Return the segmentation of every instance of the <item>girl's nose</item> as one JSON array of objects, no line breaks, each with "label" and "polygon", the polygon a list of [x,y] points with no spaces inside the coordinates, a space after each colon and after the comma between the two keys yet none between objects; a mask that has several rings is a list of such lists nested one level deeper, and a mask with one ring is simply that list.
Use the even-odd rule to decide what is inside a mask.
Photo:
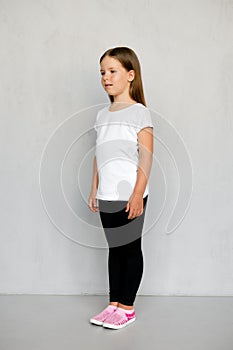
[{"label": "girl's nose", "polygon": [[106,72],[103,77],[104,82],[105,81],[108,80],[109,76]]}]

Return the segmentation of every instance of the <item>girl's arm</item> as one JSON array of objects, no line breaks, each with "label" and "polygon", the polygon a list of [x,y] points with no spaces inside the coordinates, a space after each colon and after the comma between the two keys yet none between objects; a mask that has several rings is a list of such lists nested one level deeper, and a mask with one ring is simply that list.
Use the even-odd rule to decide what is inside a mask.
[{"label": "girl's arm", "polygon": [[139,194],[143,196],[149,177],[152,165],[153,155],[153,128],[149,127],[146,127],[141,130],[138,134],[139,154],[139,159],[138,168],[137,179],[133,192],[133,194]]},{"label": "girl's arm", "polygon": [[88,202],[88,206],[92,212],[96,212],[100,209],[97,207],[97,203],[96,194],[97,192],[99,179],[98,178],[98,173],[96,160],[96,156],[94,156],[93,165],[93,172],[92,183],[91,192],[89,196]]},{"label": "girl's arm", "polygon": [[139,160],[138,167],[137,178],[133,192],[127,204],[126,208],[126,212],[130,211],[129,212],[128,219],[132,219],[142,214],[143,212],[143,196],[149,177],[152,164],[153,154],[153,127],[146,127],[141,130],[138,134],[139,154]]},{"label": "girl's arm", "polygon": [[94,156],[93,165],[93,171],[92,184],[91,191],[92,193],[96,193],[98,188],[98,181],[99,183],[98,173],[96,160],[96,156]]}]

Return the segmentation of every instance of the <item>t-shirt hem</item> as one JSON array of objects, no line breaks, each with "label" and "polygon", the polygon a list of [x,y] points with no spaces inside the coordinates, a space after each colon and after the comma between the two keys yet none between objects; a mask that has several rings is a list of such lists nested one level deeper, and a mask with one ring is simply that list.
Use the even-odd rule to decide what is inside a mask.
[{"label": "t-shirt hem", "polygon": [[[120,198],[116,196],[110,196],[112,195],[108,196],[104,195],[105,196],[96,195],[96,199],[104,200],[113,201],[128,201],[130,196],[127,198],[122,198],[118,199]],[[150,193],[148,192],[144,192],[143,197],[144,198]]]}]

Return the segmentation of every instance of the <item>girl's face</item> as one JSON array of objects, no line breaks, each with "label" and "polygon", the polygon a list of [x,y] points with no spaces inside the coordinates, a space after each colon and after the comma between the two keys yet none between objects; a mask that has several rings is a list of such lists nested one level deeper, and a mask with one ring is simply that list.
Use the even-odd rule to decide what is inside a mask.
[{"label": "girl's face", "polygon": [[101,82],[106,92],[114,97],[114,101],[124,102],[130,99],[129,92],[130,83],[134,77],[134,70],[127,71],[117,59],[109,56],[105,56],[102,61],[100,65],[100,70],[102,77]]}]

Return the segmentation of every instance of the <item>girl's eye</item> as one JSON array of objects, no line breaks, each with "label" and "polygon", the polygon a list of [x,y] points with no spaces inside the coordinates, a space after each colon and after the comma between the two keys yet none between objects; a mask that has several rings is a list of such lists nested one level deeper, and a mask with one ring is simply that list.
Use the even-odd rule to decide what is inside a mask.
[{"label": "girl's eye", "polygon": [[[114,70],[109,71],[112,73],[113,73],[117,72]],[[105,73],[106,72],[101,72],[102,77]]]}]

